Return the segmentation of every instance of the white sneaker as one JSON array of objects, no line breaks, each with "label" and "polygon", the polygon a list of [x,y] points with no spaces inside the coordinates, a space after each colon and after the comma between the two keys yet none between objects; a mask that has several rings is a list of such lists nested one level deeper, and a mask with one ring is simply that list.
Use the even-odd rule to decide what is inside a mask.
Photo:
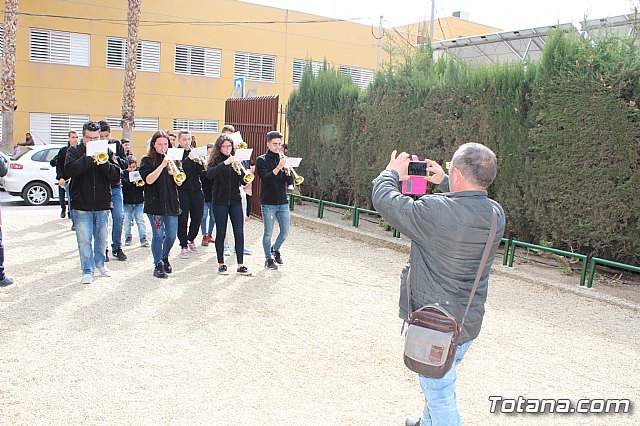
[{"label": "white sneaker", "polygon": [[103,266],[97,268],[100,273],[102,277],[111,277],[111,273],[109,269],[105,266]]},{"label": "white sneaker", "polygon": [[180,254],[180,258],[185,259],[189,259],[189,251],[187,247],[183,248],[182,247]]},{"label": "white sneaker", "polygon": [[91,284],[93,281],[93,276],[89,274],[85,274],[82,276],[81,283],[84,284]]}]

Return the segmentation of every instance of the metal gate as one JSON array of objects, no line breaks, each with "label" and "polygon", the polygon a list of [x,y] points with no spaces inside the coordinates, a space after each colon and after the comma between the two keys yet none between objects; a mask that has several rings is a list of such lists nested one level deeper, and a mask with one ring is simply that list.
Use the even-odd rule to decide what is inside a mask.
[{"label": "metal gate", "polygon": [[[254,165],[257,157],[266,152],[266,135],[269,131],[276,130],[278,125],[278,118],[279,96],[268,96],[266,97],[242,98],[231,98],[226,100],[225,107],[225,125],[229,124],[234,126],[235,130],[240,132],[244,141],[247,143],[248,147],[253,149],[251,161]],[[260,180],[256,173],[256,177],[252,184],[253,193],[251,204],[251,214],[261,218],[260,200]]]}]

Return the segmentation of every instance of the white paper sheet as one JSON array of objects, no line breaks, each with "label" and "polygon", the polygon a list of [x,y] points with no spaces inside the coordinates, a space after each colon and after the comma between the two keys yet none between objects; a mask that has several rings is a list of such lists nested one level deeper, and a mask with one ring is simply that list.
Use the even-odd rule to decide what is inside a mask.
[{"label": "white paper sheet", "polygon": [[241,135],[239,131],[236,132],[229,135],[229,137],[233,140],[234,144],[234,146],[238,146],[239,144],[243,142],[242,136]]},{"label": "white paper sheet", "polygon": [[87,156],[93,156],[98,153],[108,153],[108,140],[98,140],[96,141],[91,141],[86,144],[87,151],[86,152]]},{"label": "white paper sheet", "polygon": [[287,157],[286,164],[285,162],[285,167],[290,167],[294,168],[299,166],[301,162],[302,158],[291,157]]},{"label": "white paper sheet", "polygon": [[240,149],[235,151],[235,155],[234,156],[235,160],[239,161],[243,161],[250,160],[251,158],[252,153],[253,149]]},{"label": "white paper sheet", "polygon": [[184,149],[182,148],[168,148],[167,155],[167,157],[171,160],[177,161],[181,161],[183,158],[184,153]]},{"label": "white paper sheet", "polygon": [[142,179],[139,171],[131,171],[133,172],[129,172],[129,180],[130,182],[134,182],[138,180]]},{"label": "white paper sheet", "polygon": [[108,146],[108,148],[111,152],[116,153],[116,143],[109,143]]},{"label": "white paper sheet", "polygon": [[192,150],[195,157],[198,157],[207,156],[207,147],[205,146],[201,146],[203,147],[196,148]]}]

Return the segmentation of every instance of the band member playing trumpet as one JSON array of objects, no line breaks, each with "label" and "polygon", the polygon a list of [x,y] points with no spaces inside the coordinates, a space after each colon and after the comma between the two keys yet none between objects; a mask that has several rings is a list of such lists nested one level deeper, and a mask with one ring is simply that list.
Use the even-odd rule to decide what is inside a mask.
[{"label": "band member playing trumpet", "polygon": [[[145,183],[145,197],[144,210],[150,220],[152,231],[152,239],[151,248],[153,256],[154,268],[153,275],[158,278],[167,278],[172,269],[168,259],[170,251],[176,239],[178,219],[180,212],[180,206],[178,192],[178,186],[183,183],[174,162],[166,156],[169,145],[169,135],[164,131],[158,131],[151,138],[147,155],[142,158],[139,171]],[[173,175],[168,174],[171,167]]]},{"label": "band member playing trumpet", "polygon": [[146,247],[150,246],[146,236],[146,228],[143,215],[144,204],[144,180],[140,179],[132,182],[130,180],[130,173],[136,171],[137,167],[137,159],[133,156],[129,156],[127,160],[128,162],[128,168],[122,172],[121,177],[124,207],[124,220],[125,246],[130,246],[132,242],[132,235],[131,231],[132,223],[132,218],[135,220],[138,231],[139,239],[141,246]]},{"label": "band member playing trumpet", "polygon": [[[263,247],[266,260],[265,269],[277,270],[279,265],[283,264],[280,249],[290,230],[290,215],[287,197],[287,187],[293,183],[294,179],[293,173],[285,173],[286,156],[280,154],[282,143],[282,134],[277,131],[267,132],[267,152],[256,159],[256,171],[261,180],[260,200],[264,230],[263,239]],[[272,236],[275,220],[279,223],[279,233],[274,244],[271,244]]]},{"label": "band member playing trumpet", "polygon": [[225,276],[229,273],[224,261],[224,243],[229,216],[230,217],[234,234],[238,274],[249,275],[248,268],[243,265],[244,247],[244,215],[241,202],[240,187],[245,184],[243,179],[247,176],[238,165],[234,157],[235,151],[232,139],[226,135],[221,135],[217,140],[210,156],[206,176],[212,180],[212,208],[214,212],[216,227],[216,234],[215,243],[218,265],[218,273]]},{"label": "band member playing trumpet", "polygon": [[74,211],[75,218],[76,234],[82,272],[81,284],[92,284],[95,268],[99,270],[102,276],[109,277],[111,272],[105,265],[105,256],[107,245],[108,231],[108,214],[112,203],[111,184],[119,179],[120,171],[111,152],[97,154],[93,157],[87,156],[87,146],[100,138],[100,128],[97,122],[89,122],[84,124],[82,141],[75,146],[70,146],[67,152],[64,170],[67,176],[71,176],[70,185],[71,206]]},{"label": "band member playing trumpet", "polygon": [[180,147],[184,149],[184,153],[182,163],[182,168],[186,176],[185,182],[180,186],[178,191],[179,195],[181,212],[178,219],[178,237],[181,248],[180,258],[184,259],[189,259],[189,253],[197,253],[197,248],[195,244],[195,240],[198,234],[200,224],[202,219],[204,204],[204,196],[200,176],[205,167],[198,161],[191,148],[192,137],[189,131],[182,130],[178,134],[178,140]]}]

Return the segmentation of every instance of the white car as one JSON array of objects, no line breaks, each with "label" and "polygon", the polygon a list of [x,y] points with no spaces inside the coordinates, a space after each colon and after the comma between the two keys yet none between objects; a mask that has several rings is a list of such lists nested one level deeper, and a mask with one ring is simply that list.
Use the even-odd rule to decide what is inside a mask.
[{"label": "white car", "polygon": [[56,168],[50,165],[50,162],[64,145],[57,144],[53,145],[41,145],[24,147],[17,155],[10,157],[8,174],[0,179],[0,189],[12,195],[22,197],[27,205],[47,205],[51,199],[58,199],[58,183],[56,179]]}]

